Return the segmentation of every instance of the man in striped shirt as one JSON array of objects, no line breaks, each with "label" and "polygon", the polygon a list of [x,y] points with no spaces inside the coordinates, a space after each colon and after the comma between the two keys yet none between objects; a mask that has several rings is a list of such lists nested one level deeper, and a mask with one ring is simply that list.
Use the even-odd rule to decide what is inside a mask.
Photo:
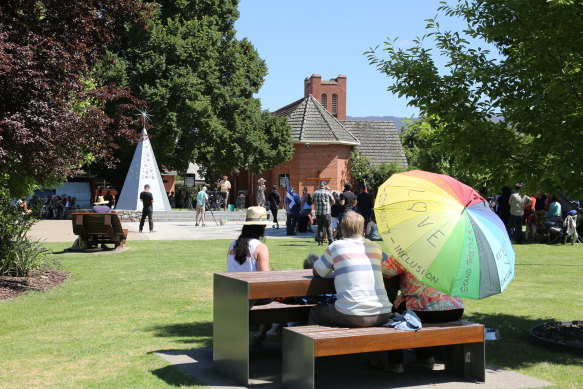
[{"label": "man in striped shirt", "polygon": [[331,206],[335,202],[333,197],[330,192],[326,188],[327,182],[323,181],[314,193],[313,198],[315,209],[315,213],[317,225],[317,231],[315,240],[321,245],[324,239],[323,234],[325,228],[329,244],[333,243],[331,223]]},{"label": "man in striped shirt", "polygon": [[313,272],[316,277],[326,277],[333,274],[337,298],[335,304],[320,304],[311,309],[308,323],[329,326],[362,327],[378,326],[387,322],[391,314],[391,305],[384,286],[381,269],[382,251],[379,245],[363,238],[364,221],[363,217],[355,212],[348,211],[340,224],[345,238],[331,244],[324,253],[314,264]]}]

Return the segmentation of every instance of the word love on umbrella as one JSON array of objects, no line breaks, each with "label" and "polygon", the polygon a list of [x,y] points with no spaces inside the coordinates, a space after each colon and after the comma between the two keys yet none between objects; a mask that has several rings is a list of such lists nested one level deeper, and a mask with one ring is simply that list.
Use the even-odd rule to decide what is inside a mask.
[{"label": "word love on umbrella", "polygon": [[383,244],[390,254],[421,282],[451,296],[479,299],[502,292],[514,276],[515,255],[504,225],[500,219],[489,207],[486,201],[472,188],[448,176],[417,170],[392,175],[379,189],[375,204],[375,214]]}]

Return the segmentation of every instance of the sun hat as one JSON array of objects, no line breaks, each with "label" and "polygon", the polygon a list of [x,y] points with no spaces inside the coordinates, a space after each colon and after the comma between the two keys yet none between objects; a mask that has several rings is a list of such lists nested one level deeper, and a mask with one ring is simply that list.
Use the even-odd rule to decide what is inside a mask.
[{"label": "sun hat", "polygon": [[260,206],[254,206],[248,208],[246,212],[246,217],[245,221],[243,225],[268,225],[267,213],[265,208]]},{"label": "sun hat", "polygon": [[94,205],[98,205],[109,204],[109,201],[105,200],[103,196],[98,196],[98,198],[97,202],[94,203]]},{"label": "sun hat", "polygon": [[258,181],[258,183],[262,184],[267,181],[263,178],[260,178]]}]

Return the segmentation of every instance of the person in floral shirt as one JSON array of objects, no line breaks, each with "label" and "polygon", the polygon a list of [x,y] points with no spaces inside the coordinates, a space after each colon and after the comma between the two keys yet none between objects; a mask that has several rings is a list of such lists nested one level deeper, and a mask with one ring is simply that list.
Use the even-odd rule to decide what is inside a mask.
[{"label": "person in floral shirt", "polygon": [[[407,309],[414,311],[423,323],[432,323],[456,321],[462,317],[464,310],[464,304],[461,298],[449,296],[420,282],[398,262],[394,258],[383,253],[381,268],[384,278],[399,276],[400,292],[393,304],[397,312],[401,313]],[[418,367],[432,370],[435,362],[431,352],[431,348],[416,348],[417,360],[407,365],[413,367]],[[395,373],[400,373],[404,372],[403,355],[401,350],[388,351],[389,363],[384,368]],[[368,365],[374,368],[383,368],[380,364],[380,360],[376,358],[371,358]]]}]

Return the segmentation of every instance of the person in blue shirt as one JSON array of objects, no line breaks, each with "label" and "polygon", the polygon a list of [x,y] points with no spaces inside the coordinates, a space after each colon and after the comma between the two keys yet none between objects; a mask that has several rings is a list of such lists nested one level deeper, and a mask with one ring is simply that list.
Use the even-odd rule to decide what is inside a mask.
[{"label": "person in blue shirt", "polygon": [[195,226],[198,226],[200,221],[203,227],[206,226],[205,221],[205,209],[208,196],[206,192],[207,189],[204,185],[198,193],[196,197],[197,204],[196,205],[196,209]]},{"label": "person in blue shirt", "polygon": [[286,231],[286,235],[296,235],[296,229],[299,219],[301,212],[301,199],[299,195],[295,192],[293,188],[290,188],[285,198],[284,203],[286,208],[287,220]]}]

